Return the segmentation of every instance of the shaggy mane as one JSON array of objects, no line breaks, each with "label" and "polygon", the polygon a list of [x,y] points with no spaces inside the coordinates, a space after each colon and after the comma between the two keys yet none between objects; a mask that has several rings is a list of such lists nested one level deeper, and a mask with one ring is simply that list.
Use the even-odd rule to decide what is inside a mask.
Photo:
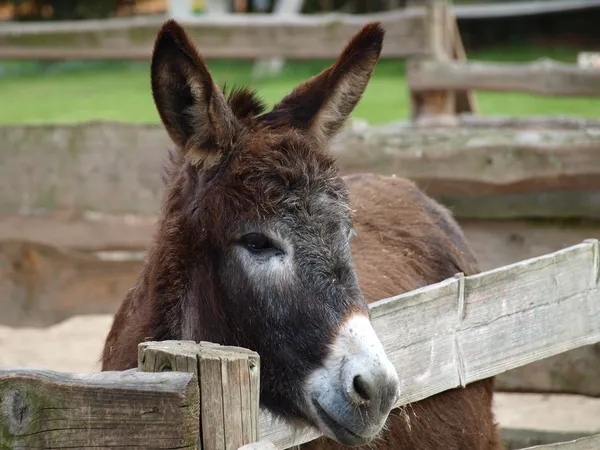
[{"label": "shaggy mane", "polygon": [[234,86],[228,94],[227,90],[227,86],[225,83],[222,88],[223,92],[227,99],[227,101],[236,118],[243,120],[244,119],[253,118],[263,113],[267,107],[263,100],[259,98],[258,94],[251,88],[243,86],[237,87]]}]

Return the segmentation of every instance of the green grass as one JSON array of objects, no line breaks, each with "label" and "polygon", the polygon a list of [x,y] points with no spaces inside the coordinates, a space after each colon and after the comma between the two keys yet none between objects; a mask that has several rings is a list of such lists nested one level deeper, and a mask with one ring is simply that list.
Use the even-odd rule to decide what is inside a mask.
[{"label": "green grass", "polygon": [[[159,121],[150,93],[149,80],[149,69],[146,64],[104,63],[67,64],[3,63],[4,75],[0,77],[0,98],[3,106],[0,110],[0,123],[22,123],[75,122],[100,119],[134,123],[155,123]],[[402,61],[383,60],[379,63],[363,99],[355,110],[354,117],[365,119],[372,123],[382,123],[409,118],[409,102]],[[546,97],[515,93],[476,92],[482,114],[519,116],[561,114],[595,118],[600,118],[600,101],[594,98]],[[209,66],[219,84],[254,86],[266,103],[273,104],[296,85],[325,67],[329,62],[289,62],[281,75],[275,78],[252,80],[251,63],[230,61],[211,61]],[[489,61],[528,61],[541,57],[548,57],[567,62],[575,62],[577,52],[571,49],[522,47],[511,46],[470,54],[468,58]]]}]

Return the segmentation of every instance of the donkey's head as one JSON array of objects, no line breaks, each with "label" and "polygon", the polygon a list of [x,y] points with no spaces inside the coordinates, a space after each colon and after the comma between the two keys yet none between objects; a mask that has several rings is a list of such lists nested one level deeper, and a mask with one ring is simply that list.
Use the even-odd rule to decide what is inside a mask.
[{"label": "donkey's head", "polygon": [[267,114],[262,104],[248,89],[237,90],[226,96],[215,84],[206,66],[182,28],[172,20],[161,28],[154,50],[151,72],[153,97],[165,128],[178,147],[166,175],[166,199],[163,208],[162,237],[171,247],[154,253],[159,262],[180,271],[180,278],[156,281],[165,285],[177,283],[178,305],[166,319],[180,329],[172,335],[185,339],[206,340],[253,349],[261,355],[261,404],[285,419],[304,419],[338,442],[354,445],[367,443],[380,431],[397,398],[398,378],[370,323],[369,312],[358,285],[349,248],[353,230],[348,191],[325,148],[330,138],[341,128],[364,92],[381,50],[384,32],[378,24],[368,24],[352,39],[335,64],[296,88]]}]

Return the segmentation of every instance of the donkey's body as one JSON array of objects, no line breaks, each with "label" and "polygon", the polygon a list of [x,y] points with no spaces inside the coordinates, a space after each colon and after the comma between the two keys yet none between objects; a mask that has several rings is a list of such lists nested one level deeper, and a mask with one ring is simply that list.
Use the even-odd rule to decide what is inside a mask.
[{"label": "donkey's body", "polygon": [[171,20],[159,32],[152,60],[152,90],[162,120],[176,146],[165,174],[166,191],[154,243],[140,277],[117,312],[102,355],[103,370],[120,370],[136,367],[138,344],[144,340],[191,339],[247,347],[261,355],[261,405],[285,420],[306,422],[320,429],[328,437],[305,445],[325,449],[372,442],[377,448],[404,450],[495,450],[500,448],[491,408],[492,380],[487,380],[438,395],[389,414],[398,396],[399,379],[370,323],[366,303],[446,279],[461,271],[470,275],[479,269],[460,229],[448,212],[404,179],[364,175],[341,178],[326,148],[328,140],[335,135],[360,99],[379,56],[384,33],[377,23],[367,25],[353,38],[335,64],[298,87],[268,113],[250,90],[237,90],[226,99],[183,30]]}]

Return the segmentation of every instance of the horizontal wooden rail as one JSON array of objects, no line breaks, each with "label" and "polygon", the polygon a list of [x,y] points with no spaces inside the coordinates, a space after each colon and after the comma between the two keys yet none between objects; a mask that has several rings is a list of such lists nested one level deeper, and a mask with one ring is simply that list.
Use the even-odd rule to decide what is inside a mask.
[{"label": "horizontal wooden rail", "polygon": [[600,447],[600,434],[596,434],[596,435],[567,442],[562,442],[553,444],[530,447],[522,450],[598,450]]},{"label": "horizontal wooden rail", "polygon": [[0,369],[0,448],[127,448],[134,443],[147,443],[141,447],[161,449],[198,449],[199,398],[198,385],[195,375],[188,373],[145,373],[136,371],[81,374],[71,374],[42,370],[22,369],[10,370]]},{"label": "horizontal wooden rail", "polygon": [[[585,345],[600,342],[600,257],[598,241],[593,240],[547,255],[468,277],[460,276],[388,299],[370,305],[374,327],[401,379],[399,406],[417,401],[447,390],[461,386]],[[260,439],[271,441],[282,450],[316,438],[318,434],[314,429],[294,430],[288,425],[274,422],[268,414],[262,413],[260,427]]]},{"label": "horizontal wooden rail", "polygon": [[[343,174],[370,172],[411,178],[431,195],[451,197],[458,206],[455,211],[459,217],[483,217],[481,211],[500,217],[520,217],[520,212],[541,216],[598,216],[600,212],[597,199],[600,188],[600,122],[554,118],[513,120],[461,118],[459,127],[427,129],[400,123],[377,126],[364,126],[354,121],[331,146]],[[51,210],[93,210],[105,213],[157,215],[164,187],[160,175],[167,149],[173,145],[160,125],[139,125],[108,122],[90,122],[70,125],[0,125],[0,212]],[[506,207],[485,208],[487,197],[517,195],[523,203],[518,210],[514,208],[515,199],[504,200]],[[545,201],[546,192],[553,192],[560,197]],[[572,201],[577,190],[583,192],[579,201]]]},{"label": "horizontal wooden rail", "polygon": [[414,64],[408,72],[408,81],[411,89],[417,91],[440,90],[466,90],[509,91],[524,92],[543,95],[580,96],[600,96],[600,71],[579,68],[575,65],[562,63],[545,59],[540,61],[524,64],[516,63],[460,62],[442,62],[424,61],[419,64]]},{"label": "horizontal wooden rail", "polygon": [[[210,16],[180,20],[206,59],[252,59],[270,57],[283,57],[289,59],[328,59],[337,57],[346,41],[368,21],[380,19],[387,32],[382,58],[400,58],[423,54],[427,48],[425,28],[426,13],[423,7],[413,7],[385,14],[352,15],[335,13],[322,15],[274,17],[268,14]],[[165,18],[153,16],[143,17],[79,21],[56,23],[13,23],[0,25],[0,59],[36,59],[55,60],[78,59],[120,59],[149,60],[156,35]]]}]

